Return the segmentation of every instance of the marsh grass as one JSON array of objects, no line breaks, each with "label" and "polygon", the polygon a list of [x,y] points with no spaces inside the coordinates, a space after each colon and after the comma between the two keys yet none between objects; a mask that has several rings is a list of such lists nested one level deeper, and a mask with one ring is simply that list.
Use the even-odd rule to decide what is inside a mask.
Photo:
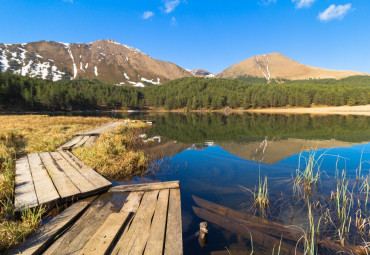
[{"label": "marsh grass", "polygon": [[18,243],[35,230],[40,222],[41,218],[45,211],[45,208],[33,209],[25,209],[20,216],[15,215],[13,202],[14,182],[14,171],[16,158],[24,154],[38,152],[55,150],[61,144],[71,138],[73,134],[82,131],[96,127],[113,120],[109,118],[81,117],[51,117],[43,115],[8,115],[6,116],[0,116],[0,253],[4,250]]},{"label": "marsh grass", "polygon": [[88,165],[101,174],[106,177],[114,179],[130,177],[134,175],[140,175],[147,172],[148,162],[143,149],[142,151],[143,143],[139,135],[142,130],[148,127],[148,125],[144,123],[139,122],[137,123],[132,123],[125,125],[123,125],[110,132],[102,134],[92,146],[87,148],[81,147],[73,149],[73,153]]}]

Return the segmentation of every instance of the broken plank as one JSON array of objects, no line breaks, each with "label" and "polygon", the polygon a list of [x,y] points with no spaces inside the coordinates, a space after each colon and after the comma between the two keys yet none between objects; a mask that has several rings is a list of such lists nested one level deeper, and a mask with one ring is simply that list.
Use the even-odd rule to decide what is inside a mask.
[{"label": "broken plank", "polygon": [[140,205],[128,229],[123,234],[111,254],[130,254],[133,247],[136,252],[132,254],[142,254],[143,250],[144,250],[147,239],[149,233],[151,220],[156,206],[158,191],[151,191],[145,193],[143,197]]},{"label": "broken plank", "polygon": [[7,254],[21,254],[26,255],[41,254],[55,239],[59,235],[75,221],[96,198],[96,196],[79,201],[72,205],[56,216],[47,223],[41,227],[35,232],[28,237],[24,242],[10,250]]},{"label": "broken plank", "polygon": [[52,152],[50,153],[52,157],[59,166],[65,173],[74,184],[80,191],[82,193],[90,192],[91,191],[96,189],[96,187],[78,171],[67,161],[65,160],[59,152]]},{"label": "broken plank", "polygon": [[107,189],[112,186],[112,183],[99,174],[91,168],[87,166],[79,159],[69,151],[59,151],[60,154],[87,179],[92,183],[94,184],[94,185],[98,190],[102,190]]},{"label": "broken plank", "polygon": [[129,219],[130,213],[124,212],[126,213],[112,213],[107,219],[104,223],[91,238],[79,253],[81,255],[87,255],[91,254],[98,255],[103,255],[107,254],[109,250],[112,246],[117,237]]},{"label": "broken plank", "polygon": [[182,231],[181,210],[181,206],[180,189],[170,189],[170,192],[168,210],[167,222],[166,237],[164,250],[164,254],[183,254],[182,239]]},{"label": "broken plank", "polygon": [[46,203],[56,202],[60,197],[51,179],[43,165],[41,159],[37,153],[33,154],[28,154],[28,158],[34,184],[36,193],[38,199],[39,205]]},{"label": "broken plank", "polygon": [[54,161],[50,154],[51,153],[45,152],[43,153],[39,153],[39,155],[53,182],[59,194],[62,199],[67,199],[72,197],[80,193],[79,189],[73,183],[59,166],[55,165]]},{"label": "broken plank", "polygon": [[126,185],[122,185],[113,187],[108,191],[111,192],[120,192],[139,191],[149,191],[153,190],[170,189],[174,189],[179,188],[179,181],[170,181],[168,182],[160,182],[150,183],[138,184]]},{"label": "broken plank", "polygon": [[156,207],[154,215],[151,226],[150,231],[149,237],[146,245],[144,254],[153,255],[159,254],[163,254],[164,241],[165,237],[166,226],[167,216],[168,201],[169,193],[169,189],[163,189],[165,190],[160,190]]},{"label": "broken plank", "polygon": [[85,142],[84,147],[89,147],[93,145],[97,139],[97,137],[95,136],[89,136],[88,140]]},{"label": "broken plank", "polygon": [[46,250],[43,254],[45,255],[49,254],[60,255],[70,254],[68,255],[78,254],[80,251],[86,244],[89,240],[105,221],[111,213],[116,212],[114,209],[114,205],[110,202],[104,203],[101,198],[96,199],[84,213],[69,229]]},{"label": "broken plank", "polygon": [[58,149],[69,150],[83,138],[79,136],[77,136],[68,141],[64,144],[59,147]]},{"label": "broken plank", "polygon": [[27,156],[24,156],[16,161],[15,182],[14,205],[16,212],[26,208],[30,208],[38,206],[38,202],[37,197],[32,178],[32,176]]},{"label": "broken plank", "polygon": [[90,136],[86,135],[87,136],[82,136],[83,138],[77,143],[72,147],[75,148],[82,146],[87,140],[88,140]]}]

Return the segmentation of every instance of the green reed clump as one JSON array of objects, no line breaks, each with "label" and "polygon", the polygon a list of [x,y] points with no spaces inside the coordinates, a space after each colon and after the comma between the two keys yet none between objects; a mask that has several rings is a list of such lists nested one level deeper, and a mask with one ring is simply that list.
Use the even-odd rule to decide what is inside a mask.
[{"label": "green reed clump", "polygon": [[[296,170],[296,175],[293,179],[293,193],[299,196],[306,197],[311,195],[313,187],[320,181],[321,173],[320,168],[322,164],[324,153],[317,157],[317,150],[310,150],[307,158],[301,155],[300,153],[298,167]],[[305,166],[303,170],[301,170],[301,163],[302,157],[305,161]]]}]

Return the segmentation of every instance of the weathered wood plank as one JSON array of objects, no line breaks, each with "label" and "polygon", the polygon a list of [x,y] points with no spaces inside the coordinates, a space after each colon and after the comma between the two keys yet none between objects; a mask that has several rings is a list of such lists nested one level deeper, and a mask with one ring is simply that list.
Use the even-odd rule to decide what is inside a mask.
[{"label": "weathered wood plank", "polygon": [[73,223],[75,219],[79,217],[84,211],[96,198],[96,196],[79,201],[72,205],[49,221],[48,223],[41,227],[35,232],[21,244],[8,251],[8,254],[20,254],[27,255],[40,254],[54,241],[56,236],[60,234]]},{"label": "weathered wood plank", "polygon": [[89,136],[88,140],[85,142],[84,147],[89,147],[91,146],[96,142],[97,138],[96,136]]},{"label": "weathered wood plank", "polygon": [[41,159],[37,153],[32,154],[28,154],[28,158],[35,188],[35,189],[39,204],[50,203],[58,200],[60,197],[51,179],[43,165]]},{"label": "weathered wood plank", "polygon": [[120,125],[125,124],[122,122],[112,122],[105,124],[101,126],[84,132],[75,134],[75,136],[92,135],[99,135],[103,133],[108,132],[114,129]]},{"label": "weathered wood plank", "polygon": [[89,192],[96,189],[96,187],[78,171],[67,161],[65,160],[59,152],[51,152],[50,154],[55,161],[79,190],[82,193]]},{"label": "weathered wood plank", "polygon": [[152,218],[156,204],[158,194],[158,190],[150,191],[145,193],[143,197],[140,205],[127,231],[123,234],[111,254],[142,254],[143,250],[144,250],[146,241],[149,234],[150,226],[150,222]]},{"label": "weathered wood plank", "polygon": [[168,209],[167,224],[166,234],[165,247],[164,254],[183,254],[182,233],[181,209],[180,189],[170,189],[170,193]]},{"label": "weathered wood plank", "polygon": [[105,221],[111,213],[116,212],[112,209],[114,208],[113,204],[109,202],[105,204],[100,198],[97,198],[79,219],[72,225],[70,229],[66,232],[47,249],[43,254],[45,255],[50,254],[61,255],[70,254],[68,255],[78,254],[80,251],[86,244],[89,240]]},{"label": "weathered wood plank", "polygon": [[88,255],[92,254],[97,255],[103,255],[107,254],[109,250],[112,246],[117,237],[129,219],[130,213],[126,212],[124,213],[114,213],[110,215],[104,223],[91,238],[79,253],[81,255]]},{"label": "weathered wood plank", "polygon": [[138,184],[126,185],[122,185],[113,187],[108,191],[111,192],[120,192],[139,191],[144,191],[159,190],[164,189],[179,188],[179,181],[170,181],[166,182],[160,182],[150,183]]},{"label": "weathered wood plank", "polygon": [[92,183],[94,184],[97,189],[102,190],[106,189],[112,186],[112,183],[99,174],[91,168],[87,166],[79,159],[69,151],[59,151],[60,154],[87,179]]},{"label": "weathered wood plank", "polygon": [[75,148],[82,146],[87,140],[88,140],[90,136],[86,135],[87,136],[82,136],[83,138],[77,143],[72,147]]},{"label": "weathered wood plank", "polygon": [[32,178],[32,176],[27,156],[24,156],[16,161],[15,184],[14,202],[15,212],[19,211],[25,208],[30,208],[38,206],[38,202],[37,197]]},{"label": "weathered wood plank", "polygon": [[65,143],[66,144],[61,145],[58,149],[69,150],[83,138],[84,137],[77,136],[75,137],[74,137],[70,140]]},{"label": "weathered wood plank", "polygon": [[58,165],[55,165],[54,161],[51,156],[48,152],[43,152],[45,153],[39,153],[39,155],[53,182],[59,194],[62,199],[67,199],[72,197],[80,193],[79,189],[73,183],[64,172],[62,169],[60,169]]},{"label": "weathered wood plank", "polygon": [[127,198],[123,206],[120,211],[122,213],[127,213],[125,212],[132,213],[136,213],[137,209],[138,209],[142,198],[144,194],[144,192],[131,192]]},{"label": "weathered wood plank", "polygon": [[153,255],[159,254],[163,254],[163,251],[165,235],[167,216],[167,211],[169,195],[169,189],[164,189],[159,191],[158,199],[154,215],[151,226],[150,231],[149,237],[146,245],[144,254]]}]

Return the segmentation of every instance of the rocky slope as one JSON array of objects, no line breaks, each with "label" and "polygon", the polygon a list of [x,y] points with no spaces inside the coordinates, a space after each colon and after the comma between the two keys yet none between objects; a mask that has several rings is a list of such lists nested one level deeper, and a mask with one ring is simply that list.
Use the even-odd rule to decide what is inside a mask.
[{"label": "rocky slope", "polygon": [[237,78],[241,76],[251,76],[265,78],[268,82],[272,79],[288,79],[292,80],[303,79],[316,79],[331,78],[338,79],[356,75],[369,75],[363,73],[352,71],[339,71],[313,67],[301,64],[289,58],[278,53],[274,53],[270,54],[266,54],[246,59],[226,69],[219,74],[218,77],[225,78]]},{"label": "rocky slope", "polygon": [[124,45],[112,40],[101,40],[89,44],[79,43],[64,43],[49,41],[42,41],[30,43],[16,44],[0,44],[0,71],[8,71],[26,76],[43,78],[55,81],[63,79],[97,79],[102,82],[123,85],[141,86],[153,84],[158,85],[166,81],[183,77],[192,76],[188,71],[172,63],[155,59],[142,52],[137,49]]}]

